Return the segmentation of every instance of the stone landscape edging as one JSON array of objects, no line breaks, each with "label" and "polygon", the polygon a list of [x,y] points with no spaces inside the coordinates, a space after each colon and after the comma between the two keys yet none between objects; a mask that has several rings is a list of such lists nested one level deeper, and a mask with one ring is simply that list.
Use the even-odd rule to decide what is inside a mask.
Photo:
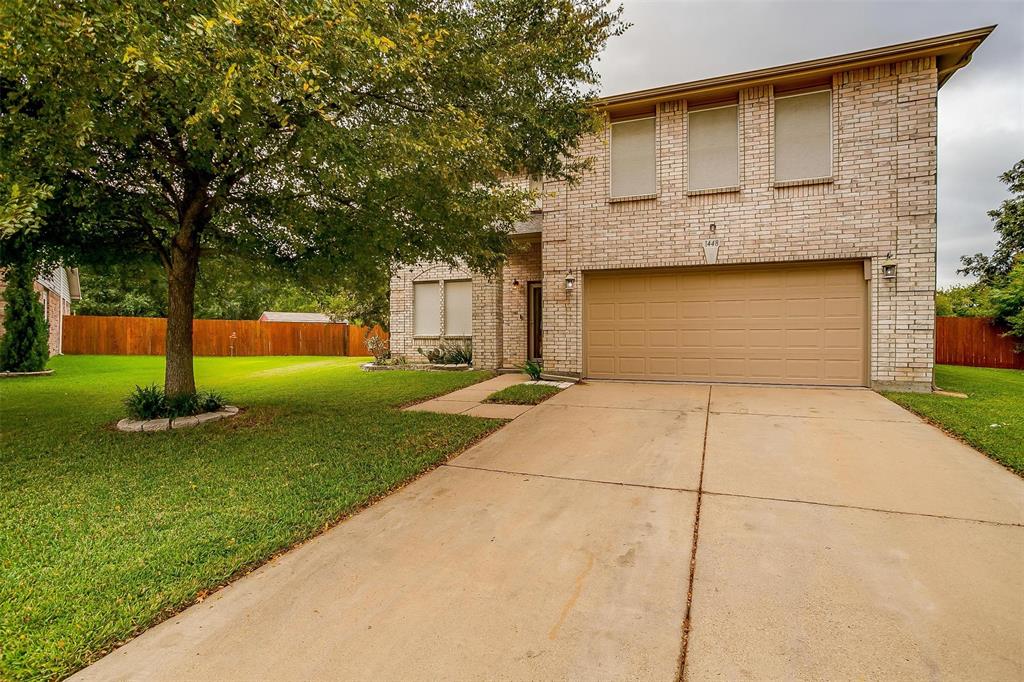
[{"label": "stone landscape edging", "polygon": [[53,375],[55,370],[49,369],[40,371],[22,372],[0,372],[0,378],[15,378],[22,377],[45,376]]},{"label": "stone landscape edging", "polygon": [[428,364],[424,363],[416,364],[411,363],[399,365],[379,365],[372,362],[368,362],[361,365],[362,371],[380,371],[403,370],[436,371],[469,371],[473,369],[472,365],[466,364]]},{"label": "stone landscape edging", "polygon": [[239,413],[239,407],[228,405],[219,410],[212,412],[207,412],[196,415],[172,418],[163,418],[147,420],[133,420],[126,418],[118,421],[116,427],[119,431],[130,432],[149,432],[192,427],[205,423],[233,417]]}]

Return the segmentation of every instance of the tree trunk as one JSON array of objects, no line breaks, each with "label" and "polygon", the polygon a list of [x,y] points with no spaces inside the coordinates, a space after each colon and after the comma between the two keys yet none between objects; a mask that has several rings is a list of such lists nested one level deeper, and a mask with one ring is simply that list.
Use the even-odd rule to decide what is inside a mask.
[{"label": "tree trunk", "polygon": [[166,337],[165,395],[172,397],[196,392],[193,363],[193,321],[196,283],[200,251],[198,241],[190,230],[183,230],[172,241],[170,252],[170,261],[167,267],[168,279],[168,313]]}]

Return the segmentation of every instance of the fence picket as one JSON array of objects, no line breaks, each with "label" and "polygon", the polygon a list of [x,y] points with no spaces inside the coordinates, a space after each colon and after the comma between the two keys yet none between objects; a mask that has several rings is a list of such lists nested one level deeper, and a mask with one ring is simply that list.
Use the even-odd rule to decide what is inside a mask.
[{"label": "fence picket", "polygon": [[[314,323],[268,322],[248,320],[193,320],[193,354],[200,356],[315,355],[370,355],[364,342],[369,329],[341,323]],[[166,318],[152,318],[86,316],[64,316],[63,333],[63,351],[68,354],[160,355],[165,353]],[[387,333],[375,326],[376,331],[387,338]]]},{"label": "fence picket", "polygon": [[939,364],[944,364],[1017,369],[1024,369],[1024,353],[1015,352],[1016,342],[1013,338],[1004,336],[1004,332],[993,325],[989,318],[937,317],[936,325],[935,361]]}]

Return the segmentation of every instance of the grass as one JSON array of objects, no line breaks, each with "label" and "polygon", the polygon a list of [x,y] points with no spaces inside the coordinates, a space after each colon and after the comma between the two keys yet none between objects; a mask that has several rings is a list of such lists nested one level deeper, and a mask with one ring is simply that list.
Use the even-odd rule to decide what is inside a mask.
[{"label": "grass", "polygon": [[485,402],[490,403],[512,404],[517,405],[535,405],[558,393],[560,389],[556,387],[523,383],[510,386],[496,392],[487,397]]},{"label": "grass", "polygon": [[1024,474],[1024,371],[999,369],[938,365],[936,369],[936,383],[941,389],[968,394],[967,399],[929,394],[899,393],[885,393],[886,397],[944,428],[1017,473]]},{"label": "grass", "polygon": [[233,419],[176,432],[122,433],[109,428],[125,412],[121,401],[132,387],[162,380],[163,359],[151,357],[76,356],[53,359],[54,377],[0,380],[0,679],[42,680],[68,676],[112,647],[285,548],[310,537],[463,448],[502,423],[456,415],[398,411],[397,406],[448,392],[490,376],[481,372],[360,372],[357,358],[198,358],[195,365],[200,388],[219,391],[246,411]]}]

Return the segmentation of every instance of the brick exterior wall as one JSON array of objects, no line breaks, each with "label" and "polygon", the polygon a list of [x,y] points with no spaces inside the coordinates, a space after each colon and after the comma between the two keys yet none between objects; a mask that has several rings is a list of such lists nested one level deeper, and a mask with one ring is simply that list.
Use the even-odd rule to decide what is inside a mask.
[{"label": "brick exterior wall", "polygon": [[[750,87],[739,92],[740,191],[692,194],[687,192],[686,100],[663,103],[657,107],[657,198],[609,203],[607,136],[598,135],[584,141],[580,153],[593,158],[591,170],[575,185],[546,184],[540,248],[512,256],[504,271],[499,294],[494,283],[480,282],[479,311],[474,310],[474,340],[477,348],[488,347],[480,359],[481,366],[509,366],[525,359],[526,281],[538,278],[538,265],[544,284],[544,362],[548,371],[577,375],[583,372],[583,296],[587,270],[704,265],[703,239],[719,238],[718,264],[864,259],[870,263],[871,382],[873,386],[931,390],[933,368],[936,225],[936,120],[937,70],[932,57],[836,74],[832,79],[833,175],[830,182],[775,186],[772,147],[774,101],[772,86]],[[411,344],[411,277],[400,273],[392,282],[392,345],[400,353]],[[896,279],[882,279],[881,264],[890,254],[899,268]],[[574,292],[564,290],[567,272],[578,280]],[[511,286],[513,278],[524,284],[520,291]]]}]

